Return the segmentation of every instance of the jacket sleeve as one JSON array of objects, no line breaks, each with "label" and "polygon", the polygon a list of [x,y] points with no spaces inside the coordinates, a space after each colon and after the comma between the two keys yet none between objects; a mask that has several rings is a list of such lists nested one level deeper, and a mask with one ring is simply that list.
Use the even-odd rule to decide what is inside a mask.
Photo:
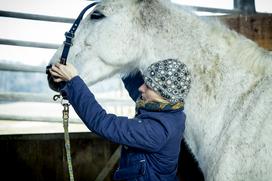
[{"label": "jacket sleeve", "polygon": [[139,93],[138,89],[144,82],[141,72],[138,70],[136,70],[136,73],[131,73],[127,76],[122,78],[122,80],[124,84],[124,85],[128,92],[131,98],[136,102],[136,101],[140,95],[140,91]]},{"label": "jacket sleeve", "polygon": [[148,119],[141,120],[137,118],[130,119],[127,117],[117,116],[113,114],[107,114],[105,110],[99,105],[94,96],[86,85],[80,77],[76,76],[68,82],[67,82],[66,86],[62,89],[62,93],[65,93],[70,103],[73,107],[78,115],[83,121],[88,128],[95,133],[109,140],[120,144],[138,148],[154,152],[158,151],[163,145],[166,141],[167,137],[167,133],[166,129],[163,124],[156,120]]}]

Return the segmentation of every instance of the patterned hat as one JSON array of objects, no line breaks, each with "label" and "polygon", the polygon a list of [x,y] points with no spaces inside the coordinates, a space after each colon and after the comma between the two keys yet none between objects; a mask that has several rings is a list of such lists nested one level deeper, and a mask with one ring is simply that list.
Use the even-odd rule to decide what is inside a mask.
[{"label": "patterned hat", "polygon": [[144,80],[145,84],[158,93],[167,100],[171,103],[183,102],[189,91],[190,87],[191,80],[191,76],[189,71],[185,64],[175,59],[166,59],[168,60],[164,60],[156,62],[150,65],[143,73]]}]

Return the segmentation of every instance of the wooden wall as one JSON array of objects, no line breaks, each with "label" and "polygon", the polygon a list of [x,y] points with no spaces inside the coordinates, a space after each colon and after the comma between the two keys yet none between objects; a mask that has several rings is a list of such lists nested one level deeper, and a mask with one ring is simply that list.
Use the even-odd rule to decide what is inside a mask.
[{"label": "wooden wall", "polygon": [[[68,181],[69,177],[67,169],[66,154],[64,144],[63,134],[37,134],[35,135],[4,135],[0,136],[0,166],[1,180],[5,178],[9,181],[17,180],[38,181]],[[114,144],[94,135],[91,133],[70,133],[71,145],[71,152],[74,170],[74,176],[76,181],[91,181],[95,179],[117,147],[118,145]],[[113,172],[109,174],[106,180],[107,181],[111,180]]]},{"label": "wooden wall", "polygon": [[272,14],[255,14],[257,15],[243,16],[225,16],[221,18],[220,18],[229,28],[234,30],[252,40],[256,42],[262,47],[264,48],[272,51]]}]

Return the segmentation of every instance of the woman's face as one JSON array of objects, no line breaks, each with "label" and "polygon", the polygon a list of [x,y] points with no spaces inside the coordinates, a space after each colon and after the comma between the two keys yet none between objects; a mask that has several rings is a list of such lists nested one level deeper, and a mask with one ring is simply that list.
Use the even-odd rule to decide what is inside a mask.
[{"label": "woman's face", "polygon": [[141,85],[138,89],[141,93],[142,99],[146,101],[159,101],[163,100],[166,101],[163,97],[154,91],[150,88],[145,84],[145,83]]}]

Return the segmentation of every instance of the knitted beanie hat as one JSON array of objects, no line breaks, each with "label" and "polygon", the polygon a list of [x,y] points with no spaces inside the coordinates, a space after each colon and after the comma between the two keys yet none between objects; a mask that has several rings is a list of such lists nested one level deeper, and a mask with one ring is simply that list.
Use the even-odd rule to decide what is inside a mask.
[{"label": "knitted beanie hat", "polygon": [[191,80],[191,76],[189,71],[185,64],[175,59],[166,59],[168,60],[164,60],[156,62],[150,65],[143,73],[144,81],[146,85],[159,94],[171,103],[183,102],[189,91],[190,87]]}]

